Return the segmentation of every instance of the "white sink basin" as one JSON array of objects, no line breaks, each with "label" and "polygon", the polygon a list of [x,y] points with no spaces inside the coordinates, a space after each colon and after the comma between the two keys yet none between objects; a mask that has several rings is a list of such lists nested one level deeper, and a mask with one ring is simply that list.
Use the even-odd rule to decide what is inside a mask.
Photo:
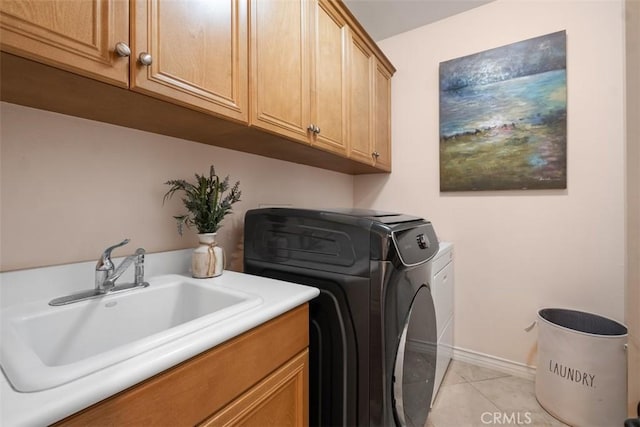
[{"label": "white sink basin", "polygon": [[57,307],[49,306],[47,301],[14,306],[2,311],[1,318],[2,338],[0,352],[0,364],[13,387],[20,392],[38,391],[58,386],[122,361],[214,324],[258,305],[263,301],[260,297],[183,276],[170,275],[149,279],[149,287]]}]

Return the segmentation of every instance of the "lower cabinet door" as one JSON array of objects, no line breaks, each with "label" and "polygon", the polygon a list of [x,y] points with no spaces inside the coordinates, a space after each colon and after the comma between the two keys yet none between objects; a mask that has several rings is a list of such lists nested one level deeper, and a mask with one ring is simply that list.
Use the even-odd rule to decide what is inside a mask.
[{"label": "lower cabinet door", "polygon": [[308,351],[306,349],[252,388],[201,424],[201,426],[246,426],[267,427],[304,426],[308,425]]},{"label": "lower cabinet door", "polygon": [[150,426],[192,427],[199,424],[208,425],[300,426],[308,424],[308,343],[308,304],[304,304],[236,337],[115,395],[58,422],[55,426],[71,427],[102,426],[133,427]]}]

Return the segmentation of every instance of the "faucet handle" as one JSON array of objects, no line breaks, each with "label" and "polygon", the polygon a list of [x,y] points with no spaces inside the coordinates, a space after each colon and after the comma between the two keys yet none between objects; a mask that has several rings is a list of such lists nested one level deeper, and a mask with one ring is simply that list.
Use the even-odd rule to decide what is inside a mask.
[{"label": "faucet handle", "polygon": [[142,284],[144,281],[144,258],[146,251],[142,248],[138,248],[135,253],[136,257],[134,265],[135,266],[134,281],[135,284]]},{"label": "faucet handle", "polygon": [[98,261],[96,265],[96,270],[105,271],[109,271],[114,269],[114,266],[111,260],[111,253],[114,249],[125,245],[130,242],[130,239],[126,238],[121,242],[105,249],[103,253]]}]

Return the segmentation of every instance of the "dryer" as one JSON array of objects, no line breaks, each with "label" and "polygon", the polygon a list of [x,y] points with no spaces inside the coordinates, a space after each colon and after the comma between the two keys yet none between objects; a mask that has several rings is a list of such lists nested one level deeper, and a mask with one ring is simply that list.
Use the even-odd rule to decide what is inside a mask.
[{"label": "dryer", "polygon": [[423,427],[429,413],[435,374],[437,333],[434,307],[429,284],[431,260],[438,250],[438,241],[432,224],[424,219],[412,216],[378,211],[349,209],[324,211],[284,208],[268,208],[248,211],[245,217],[244,258],[244,272],[314,286],[320,289],[320,295],[310,302],[310,391],[310,426],[408,426]]}]

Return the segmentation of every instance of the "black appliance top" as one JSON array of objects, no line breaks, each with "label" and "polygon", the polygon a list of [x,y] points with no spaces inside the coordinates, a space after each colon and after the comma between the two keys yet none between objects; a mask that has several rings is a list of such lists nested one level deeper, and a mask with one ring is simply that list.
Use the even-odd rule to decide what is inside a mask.
[{"label": "black appliance top", "polygon": [[259,259],[294,265],[327,269],[330,265],[337,272],[360,275],[369,270],[369,260],[397,260],[397,265],[409,267],[426,262],[434,256],[438,249],[438,242],[431,223],[421,218],[413,216],[373,210],[353,209],[341,209],[319,210],[288,208],[265,208],[248,211],[245,216],[245,259]]},{"label": "black appliance top", "polygon": [[370,219],[372,221],[390,225],[416,221],[425,221],[423,218],[402,214],[383,211],[364,209],[354,209],[332,209],[316,212],[323,213],[330,213],[342,215],[349,217]]}]

